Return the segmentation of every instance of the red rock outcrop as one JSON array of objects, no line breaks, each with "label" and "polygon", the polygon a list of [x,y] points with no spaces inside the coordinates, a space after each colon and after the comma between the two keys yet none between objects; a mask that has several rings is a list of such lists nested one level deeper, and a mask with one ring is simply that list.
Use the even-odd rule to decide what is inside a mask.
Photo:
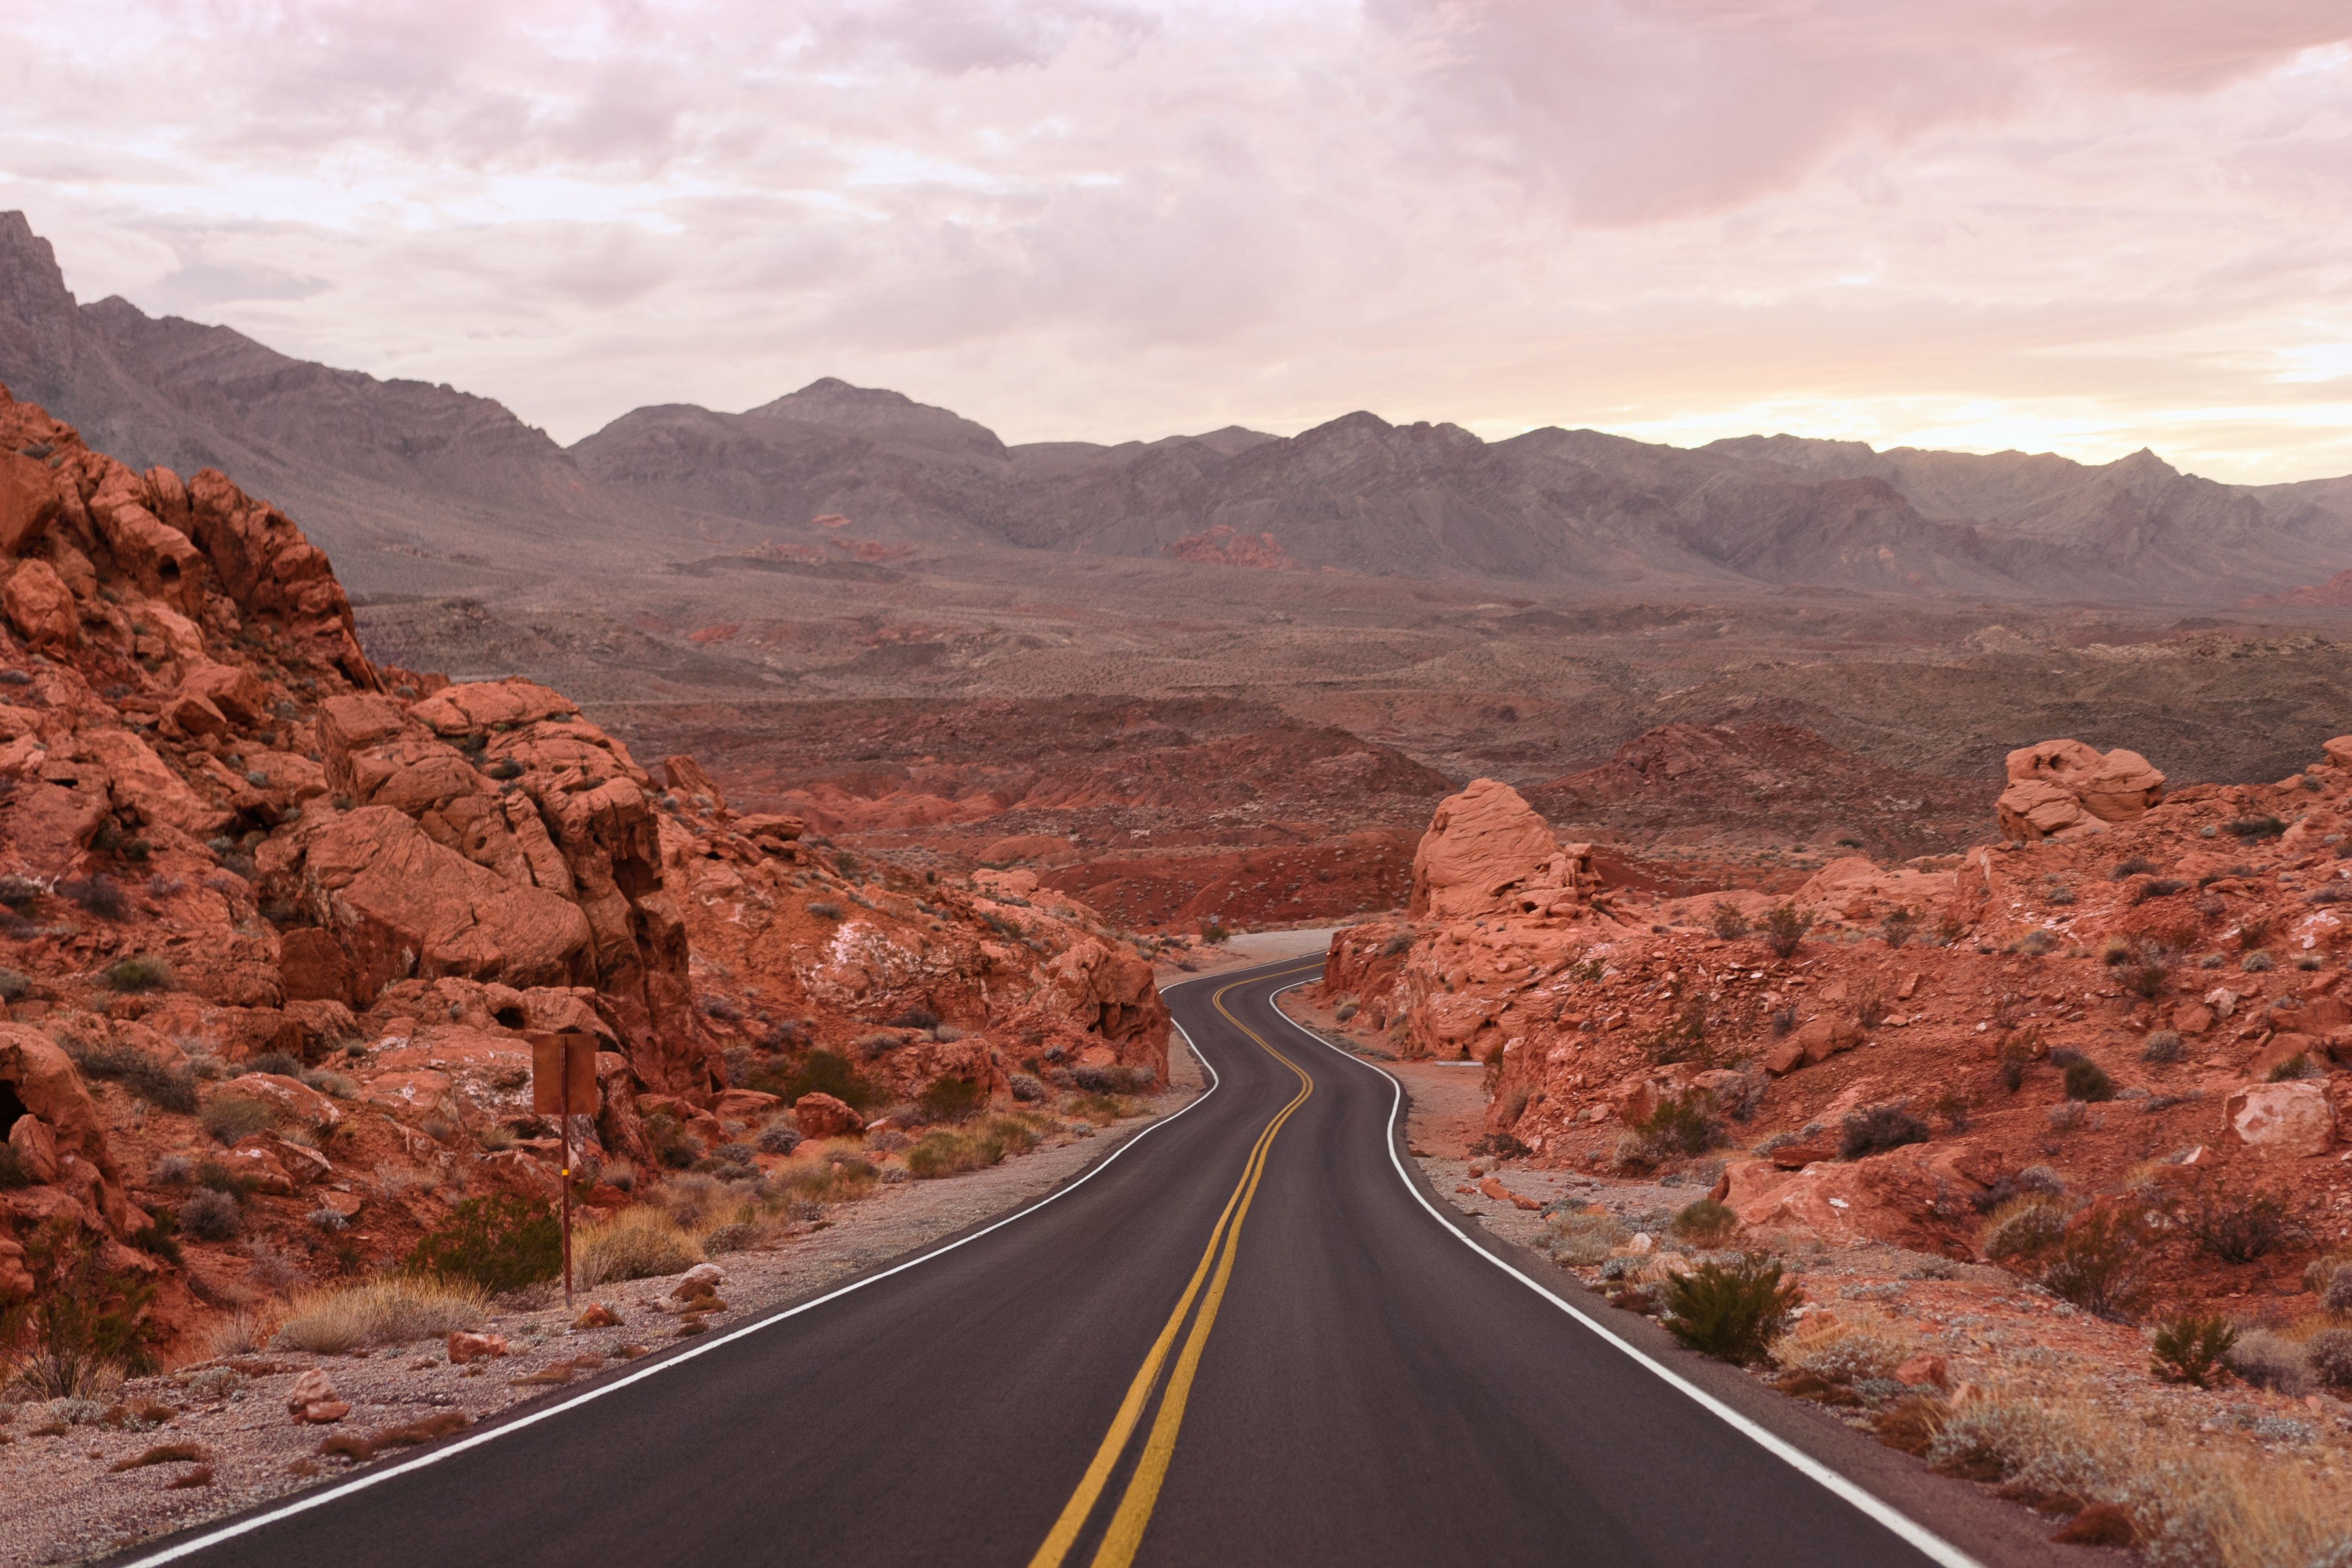
[{"label": "red rock outcrop", "polygon": [[2136,752],[2119,749],[2103,754],[2078,742],[2063,739],[2011,752],[2006,762],[2009,784],[1997,803],[1998,820],[2004,837],[2028,841],[2099,832],[2105,824],[2134,821],[2163,799],[2164,775]]},{"label": "red rock outcrop", "polygon": [[[1804,887],[1778,896],[1731,890],[1670,900],[1614,892],[1601,913],[1573,920],[1517,895],[1548,837],[1497,785],[1475,785],[1441,807],[1421,859],[1413,922],[1354,926],[1335,934],[1320,995],[1402,1056],[1468,1057],[1487,1064],[1487,1131],[1540,1166],[1710,1172],[1717,1193],[1753,1230],[1882,1240],[1973,1259],[1987,1209],[2031,1166],[2082,1205],[2132,1204],[2135,1213],[2183,1214],[2231,1194],[2269,1193],[2309,1236],[2259,1266],[2288,1295],[2313,1251],[2342,1246],[2352,1166],[2331,1157],[2352,1092],[2352,996],[2339,994],[2352,954],[2352,864],[2336,840],[2352,838],[2352,740],[2329,742],[2326,760],[2274,784],[2194,785],[2159,797],[2160,776],[2136,755],[2034,747],[2016,760],[2022,782],[2057,786],[2105,831],[1992,844],[1889,868],[1853,856],[1819,867]],[[2196,1248],[2179,1225],[2155,1233],[2145,1265],[2166,1296],[2189,1304],[2252,1286]],[[1776,956],[1760,926],[1781,903],[1810,922],[1789,956]],[[1676,1142],[1667,1109],[1712,1123],[1707,1152]]]},{"label": "red rock outcrop", "polygon": [[[798,816],[736,815],[690,756],[666,759],[667,792],[562,695],[522,680],[465,684],[370,664],[330,565],[287,517],[213,474],[135,473],[0,391],[0,944],[10,1019],[0,1026],[0,1295],[29,1286],[23,1240],[32,1226],[64,1220],[103,1237],[110,1268],[157,1277],[159,1321],[184,1327],[215,1304],[402,1253],[469,1190],[554,1195],[557,1139],[529,1101],[530,1030],[585,1030],[600,1046],[580,1159],[592,1171],[635,1160],[647,1183],[782,1113],[779,1092],[822,1050],[855,1065],[856,1082],[919,1121],[914,1102],[943,1079],[1007,1096],[1016,1069],[1076,1088],[1090,1067],[1128,1089],[1164,1074],[1168,1022],[1146,963],[1066,894],[1013,900],[808,850]],[[173,1239],[167,1224],[205,1167],[242,1194],[234,1217]],[[318,1260],[264,1279],[257,1257]]]}]

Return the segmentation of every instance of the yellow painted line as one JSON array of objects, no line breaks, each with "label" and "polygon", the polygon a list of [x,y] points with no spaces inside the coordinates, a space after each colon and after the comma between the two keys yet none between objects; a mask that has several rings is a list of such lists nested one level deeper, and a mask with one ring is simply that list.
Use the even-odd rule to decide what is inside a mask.
[{"label": "yellow painted line", "polygon": [[1139,1545],[1172,1454],[1189,1390],[1232,1272],[1243,1221],[1253,1200],[1275,1135],[1312,1090],[1312,1079],[1225,1009],[1223,996],[1242,984],[1280,976],[1286,972],[1223,986],[1212,998],[1218,1012],[1300,1079],[1300,1091],[1270,1120],[1255,1140],[1241,1177],[1217,1221],[1189,1283],[1139,1368],[1084,1476],[1030,1563],[1030,1568],[1059,1568],[1097,1504],[1130,1439],[1181,1327],[1215,1259],[1216,1276],[1183,1349],[1137,1467],[1093,1562],[1094,1568],[1125,1568]]}]

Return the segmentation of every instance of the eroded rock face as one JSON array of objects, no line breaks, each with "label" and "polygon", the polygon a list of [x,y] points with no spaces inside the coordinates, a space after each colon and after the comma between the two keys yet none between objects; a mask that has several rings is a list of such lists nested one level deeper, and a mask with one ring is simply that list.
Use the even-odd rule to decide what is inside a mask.
[{"label": "eroded rock face", "polygon": [[2165,776],[2137,752],[2120,749],[2105,753],[2076,741],[2060,740],[2011,752],[2007,760],[2008,786],[1998,801],[1997,815],[2004,837],[2029,841],[2098,831],[2103,824],[2134,821],[2163,800]]},{"label": "eroded rock face", "polygon": [[1499,911],[1567,914],[1588,901],[1599,884],[1589,845],[1558,845],[1548,825],[1512,787],[1494,779],[1480,779],[1441,803],[1414,856],[1411,912],[1440,920],[1467,920]]},{"label": "eroded rock face", "polygon": [[[909,1104],[943,1079],[1008,1099],[1015,1069],[1079,1089],[1081,1069],[1120,1089],[1164,1072],[1168,1022],[1146,963],[1067,894],[1003,903],[967,885],[840,865],[804,851],[798,816],[735,816],[692,758],[668,759],[666,792],[567,698],[525,680],[463,684],[370,664],[352,639],[349,605],[326,562],[286,517],[214,474],[135,473],[0,390],[0,874],[7,877],[0,961],[23,979],[0,1033],[0,1124],[21,1183],[0,1190],[0,1294],[31,1288],[23,1237],[53,1220],[101,1236],[109,1268],[163,1277],[157,1313],[190,1327],[224,1291],[263,1293],[247,1239],[307,1256],[320,1209],[366,1221],[346,1236],[373,1268],[394,1260],[446,1212],[445,1178],[469,1191],[553,1197],[561,1141],[530,1103],[531,1031],[582,1031],[595,1040],[595,1093],[572,1129],[576,1156],[593,1170],[627,1158],[653,1183],[682,1151],[749,1142],[785,1110],[775,1093],[820,1049],[842,1054],[879,1104]],[[185,1268],[133,1245],[155,1214],[193,1201],[186,1163],[194,1150],[247,1178],[235,1237],[183,1234]],[[196,1120],[217,1102],[268,1124],[224,1144]]]}]

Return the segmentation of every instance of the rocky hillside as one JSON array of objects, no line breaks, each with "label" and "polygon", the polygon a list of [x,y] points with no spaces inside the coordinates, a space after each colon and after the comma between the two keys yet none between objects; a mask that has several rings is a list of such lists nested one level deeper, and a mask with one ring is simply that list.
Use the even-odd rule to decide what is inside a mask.
[{"label": "rocky hillside", "polygon": [[1876,451],[1860,444],[1755,436],[1690,450],[1551,427],[1491,444],[1451,424],[1394,425],[1359,410],[1286,439],[1237,428],[1147,442],[1007,445],[982,425],[898,394],[825,379],[740,414],[672,404],[637,408],[565,450],[495,402],[419,382],[388,381],[288,358],[226,328],[149,316],[121,298],[78,305],[48,247],[16,212],[0,215],[0,374],[142,465],[212,466],[305,513],[373,591],[463,593],[468,574],[580,576],[588,560],[645,559],[688,542],[765,549],[799,566],[879,561],[912,550],[1017,548],[1412,577],[1471,576],[1681,593],[1800,584],[1894,594],[2231,603],[2326,580],[2352,554],[2352,480],[2236,488],[2182,474],[2148,451],[2096,467],[2045,455]]},{"label": "rocky hillside", "polygon": [[[2016,837],[1889,867],[1858,857],[1831,863],[1790,896],[1736,890],[1669,900],[1601,888],[1586,845],[1564,844],[1512,789],[1483,780],[1444,803],[1415,858],[1411,921],[1352,927],[1335,935],[1323,995],[1361,1037],[1408,1056],[1465,1057],[1486,1063],[1488,1150],[1537,1165],[1708,1183],[1749,1234],[1869,1239],[2043,1272],[2093,1242],[2114,1252],[2113,1294],[2084,1304],[2120,1314],[2255,1296],[2284,1321],[2314,1307],[2305,1265],[2352,1245],[2352,1170],[2339,1155],[2336,1128],[2352,1096],[2352,997],[2342,994],[2352,931],[2337,911],[2352,900],[2352,738],[2301,773],[2273,784],[2167,788],[2136,754],[2058,742],[2017,752],[2000,816]],[[2052,1206],[2053,1230],[2027,1243],[1987,1225],[2021,1196]]]},{"label": "rocky hillside", "polygon": [[598,1039],[599,1103],[580,1121],[593,1209],[688,1165],[776,1163],[793,1139],[751,1141],[795,1098],[803,1130],[838,1131],[1065,1088],[1141,1087],[1164,1077],[1168,1025],[1147,961],[1066,895],[1024,897],[862,864],[783,815],[737,815],[692,758],[673,755],[651,772],[556,692],[520,680],[457,685],[369,661],[331,564],[288,517],[211,471],[137,470],[89,448],[71,427],[0,394],[0,979],[10,1017],[0,1028],[0,1293],[30,1289],[26,1251],[53,1221],[102,1239],[107,1268],[149,1277],[173,1330],[299,1282],[398,1258],[467,1193],[555,1194],[556,1127],[529,1111],[527,1030],[586,1029]]}]

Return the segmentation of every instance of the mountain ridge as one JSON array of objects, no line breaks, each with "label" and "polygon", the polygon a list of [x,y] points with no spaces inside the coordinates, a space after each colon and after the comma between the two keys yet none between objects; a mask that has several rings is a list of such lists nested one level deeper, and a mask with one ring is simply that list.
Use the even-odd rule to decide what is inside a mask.
[{"label": "mountain ridge", "polygon": [[828,376],[737,414],[680,403],[641,405],[565,447],[494,400],[421,381],[387,379],[289,358],[229,328],[149,315],[120,296],[77,304],[49,247],[21,213],[0,214],[0,382],[50,406],[133,464],[216,468],[302,511],[362,585],[441,589],[486,569],[561,579],[590,563],[684,544],[823,550],[850,539],[884,550],[1029,549],[1170,558],[1212,529],[1272,538],[1296,565],[1403,577],[1486,577],[1619,588],[1823,587],[1886,594],[2220,602],[2294,592],[2352,564],[2352,476],[2252,488],[2184,475],[2147,448],[2101,466],[2046,454],[1968,454],[1773,434],[1674,448],[1588,429],[1547,427],[1491,443],[1451,423],[1395,424],[1360,409],[1287,437],[1236,427],[1146,441],[1013,443],[954,411]]}]

